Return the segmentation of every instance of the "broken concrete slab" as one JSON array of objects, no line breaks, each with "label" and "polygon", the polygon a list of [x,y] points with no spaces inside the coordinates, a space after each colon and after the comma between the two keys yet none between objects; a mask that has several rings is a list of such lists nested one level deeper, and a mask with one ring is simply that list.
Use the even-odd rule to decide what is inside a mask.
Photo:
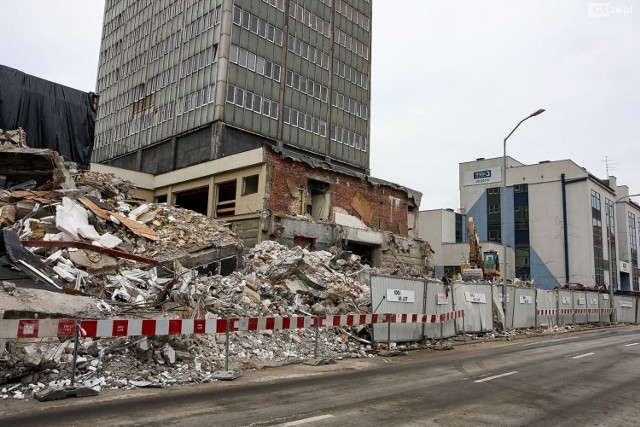
[{"label": "broken concrete slab", "polygon": [[230,381],[238,378],[242,376],[243,375],[242,371],[230,370],[226,371],[215,371],[212,376],[214,379],[226,381]]},{"label": "broken concrete slab", "polygon": [[123,241],[119,238],[109,233],[105,233],[97,240],[93,243],[96,244],[96,243],[100,246],[105,247],[109,249],[113,249],[123,243]]},{"label": "broken concrete slab", "polygon": [[85,387],[73,387],[69,387],[59,388],[48,388],[34,394],[34,397],[39,401],[51,401],[64,399],[72,397],[87,397],[94,396],[98,395],[98,391],[91,388]]},{"label": "broken concrete slab", "polygon": [[4,312],[4,319],[24,319],[33,318],[37,315],[40,318],[97,318],[101,317],[101,313],[96,304],[95,300],[89,297],[56,293],[40,289],[33,289],[19,288],[11,295],[2,289],[0,289],[0,312]]},{"label": "broken concrete slab", "polygon": [[71,260],[75,265],[86,269],[90,273],[95,273],[108,271],[116,269],[118,265],[118,260],[111,256],[95,252],[90,254],[84,250],[77,250],[79,251],[70,252],[69,256]]}]

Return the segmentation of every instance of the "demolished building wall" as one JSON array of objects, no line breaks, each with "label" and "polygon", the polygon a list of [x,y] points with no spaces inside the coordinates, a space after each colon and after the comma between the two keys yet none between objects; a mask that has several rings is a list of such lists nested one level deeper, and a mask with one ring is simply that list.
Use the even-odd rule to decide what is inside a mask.
[{"label": "demolished building wall", "polygon": [[320,168],[313,168],[300,161],[296,161],[291,158],[283,158],[272,150],[266,149],[265,155],[269,168],[270,195],[269,200],[271,211],[277,214],[290,215],[304,215],[308,213],[318,216],[312,211],[316,195],[329,194],[326,198],[318,202],[327,210],[327,217],[318,219],[331,219],[335,207],[340,208],[350,215],[359,217],[369,227],[398,234],[408,235],[408,220],[409,206],[415,206],[415,202],[411,200],[407,193],[389,186],[371,184],[365,176],[359,177]]},{"label": "demolished building wall", "polygon": [[267,164],[267,196],[268,210],[272,215],[268,231],[263,231],[264,238],[274,240],[291,247],[298,245],[313,250],[329,250],[333,247],[352,251],[363,257],[363,262],[391,270],[402,264],[412,267],[425,275],[433,272],[432,252],[428,243],[414,236],[415,224],[408,224],[415,219],[411,212],[417,208],[415,199],[411,193],[380,181],[373,183],[365,176],[356,176],[320,167],[314,167],[291,156],[282,155],[267,148],[264,153]]}]

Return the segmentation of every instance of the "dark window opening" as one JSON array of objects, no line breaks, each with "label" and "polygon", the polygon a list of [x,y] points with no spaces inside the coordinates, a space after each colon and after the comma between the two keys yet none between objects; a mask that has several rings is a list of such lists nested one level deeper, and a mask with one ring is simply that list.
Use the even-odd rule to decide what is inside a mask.
[{"label": "dark window opening", "polygon": [[327,220],[329,217],[329,196],[330,184],[326,182],[310,179],[308,181],[308,190],[310,194],[310,198],[307,202],[307,213],[317,220]]},{"label": "dark window opening", "polygon": [[530,245],[517,245],[515,249],[515,273],[517,278],[521,280],[529,280],[531,272],[530,265]]},{"label": "dark window opening", "polygon": [[174,193],[174,204],[183,208],[192,210],[203,215],[207,215],[209,188],[207,187],[201,187],[195,189]]},{"label": "dark window opening", "polygon": [[243,185],[242,196],[246,195],[258,193],[259,175],[251,175],[253,176],[244,177],[243,180]]},{"label": "dark window opening", "polygon": [[167,196],[166,194],[164,195],[160,195],[156,197],[155,198],[155,203],[167,203]]},{"label": "dark window opening", "polygon": [[594,274],[595,280],[595,284],[599,286],[605,286],[604,277],[604,272],[606,264],[604,261],[603,240],[602,218],[601,209],[601,203],[600,194],[593,190],[591,196],[592,214],[592,229],[593,235],[594,257],[595,270]]},{"label": "dark window opening", "polygon": [[486,190],[487,202],[487,223],[488,241],[501,242],[501,201],[500,188],[490,188]]},{"label": "dark window opening", "polygon": [[456,243],[460,243],[464,242],[464,234],[462,233],[465,233],[464,226],[465,222],[464,217],[464,215],[457,213],[455,215],[455,241]]},{"label": "dark window opening", "polygon": [[234,180],[218,184],[216,188],[216,217],[226,217],[235,215],[236,195],[236,180]]},{"label": "dark window opening", "polygon": [[348,242],[344,250],[350,251],[357,255],[361,257],[361,263],[375,267],[380,267],[377,265],[375,265],[374,256],[374,251],[375,247],[373,246],[352,242]]}]

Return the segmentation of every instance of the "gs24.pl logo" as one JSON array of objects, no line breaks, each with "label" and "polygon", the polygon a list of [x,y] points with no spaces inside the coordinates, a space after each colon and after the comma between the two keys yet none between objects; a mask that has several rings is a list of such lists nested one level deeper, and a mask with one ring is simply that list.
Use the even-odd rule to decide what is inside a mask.
[{"label": "gs24.pl logo", "polygon": [[593,2],[587,4],[587,13],[589,17],[595,17],[599,18],[606,17],[610,17],[614,15],[628,15],[632,13],[633,9],[632,5],[614,5],[610,3],[602,2]]}]

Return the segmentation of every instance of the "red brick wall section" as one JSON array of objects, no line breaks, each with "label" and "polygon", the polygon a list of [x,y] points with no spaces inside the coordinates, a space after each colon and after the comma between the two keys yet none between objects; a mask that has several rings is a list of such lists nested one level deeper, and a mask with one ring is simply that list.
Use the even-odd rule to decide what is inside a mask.
[{"label": "red brick wall section", "polygon": [[270,197],[269,202],[271,211],[277,214],[295,215],[299,211],[300,201],[299,197],[294,198],[291,194],[287,179],[293,182],[297,188],[308,189],[308,179],[314,179],[331,183],[330,188],[330,206],[343,208],[348,214],[361,218],[352,206],[352,200],[357,192],[361,193],[372,207],[373,213],[371,223],[366,224],[372,228],[406,234],[407,224],[408,205],[414,204],[404,191],[385,186],[374,186],[366,180],[319,168],[315,169],[305,163],[292,160],[288,158],[282,159],[277,153],[267,150],[266,161],[271,167]]}]

